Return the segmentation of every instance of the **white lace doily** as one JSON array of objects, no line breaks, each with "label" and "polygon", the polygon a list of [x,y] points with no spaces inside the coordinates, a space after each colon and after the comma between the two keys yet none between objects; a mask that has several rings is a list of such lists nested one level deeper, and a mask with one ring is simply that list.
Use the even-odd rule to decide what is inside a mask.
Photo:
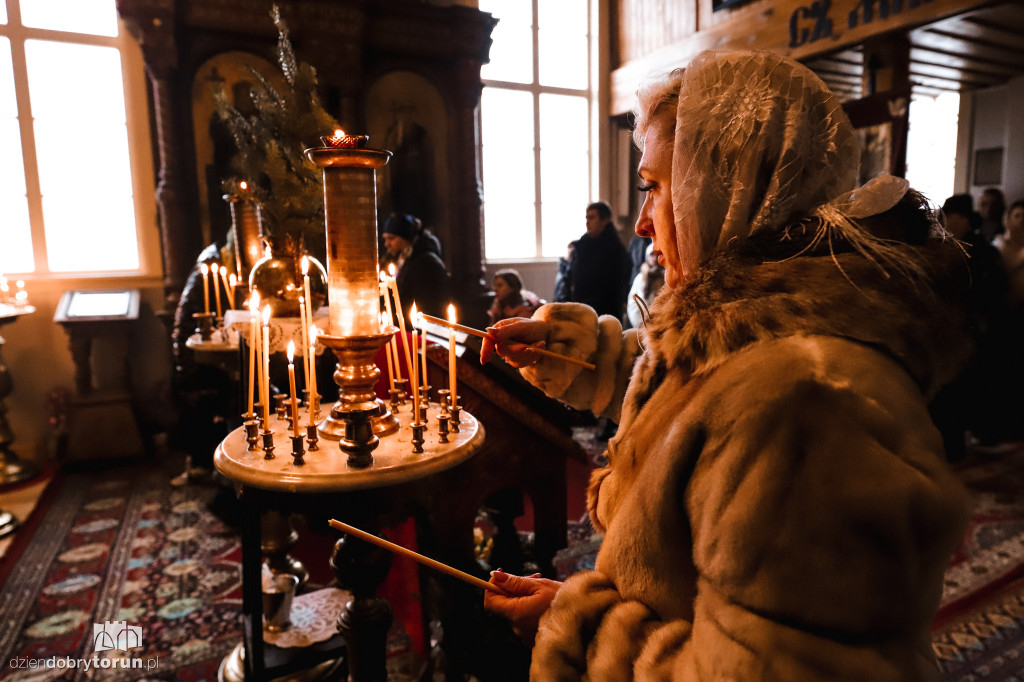
[{"label": "white lace doily", "polygon": [[346,603],[352,598],[347,591],[336,588],[325,588],[313,592],[296,596],[293,601],[290,616],[290,625],[286,630],[279,632],[263,631],[265,642],[283,648],[306,647],[329,639],[337,633],[337,620]]},{"label": "white lace doily", "polygon": [[[270,331],[270,353],[282,353],[286,352],[289,340],[295,340],[296,357],[304,355],[300,318],[296,317],[271,317],[268,327]],[[238,334],[247,341],[251,330],[251,315],[250,311],[230,310],[224,315],[224,325],[226,329]],[[325,334],[329,324],[329,310],[325,305],[314,313],[313,323]],[[324,346],[318,344],[316,354],[321,355],[326,350]]]}]

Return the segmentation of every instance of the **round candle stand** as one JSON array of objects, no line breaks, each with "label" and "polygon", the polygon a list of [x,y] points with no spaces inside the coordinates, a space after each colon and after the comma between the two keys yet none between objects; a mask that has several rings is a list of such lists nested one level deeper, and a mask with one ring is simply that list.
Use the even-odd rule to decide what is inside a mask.
[{"label": "round candle stand", "polygon": [[199,334],[202,341],[211,341],[216,315],[214,312],[197,313],[193,313],[193,317],[197,323],[196,332]]},{"label": "round candle stand", "polygon": [[[308,505],[325,505],[337,514],[351,494],[354,508],[366,516],[358,520],[364,528],[375,529],[373,518],[394,503],[395,487],[419,485],[469,460],[484,444],[484,428],[474,416],[463,412],[463,430],[442,443],[436,430],[423,429],[422,454],[413,454],[412,411],[397,414],[398,429],[379,440],[369,465],[358,469],[349,465],[348,455],[339,448],[322,448],[314,453],[308,452],[302,465],[297,467],[290,456],[265,459],[262,452],[249,452],[243,427],[234,430],[218,445],[213,462],[219,472],[237,485],[243,505],[243,515],[253,521],[243,529],[243,616],[249,624],[262,623],[260,567],[263,555],[284,561],[293,531],[282,515],[266,516],[271,509],[297,511]],[[373,595],[387,573],[387,558],[369,544],[343,537],[336,547],[330,563],[339,584],[354,595],[339,617],[351,680],[377,680],[374,674],[384,655],[390,608],[385,600]],[[247,626],[244,652],[253,659],[247,662],[237,650],[221,664],[224,671],[252,670],[250,679],[267,679],[261,627]],[[287,438],[284,422],[273,420],[271,437]],[[377,501],[369,507],[360,502],[366,495]],[[291,566],[281,566],[278,570],[296,572]],[[260,524],[272,524],[267,533]],[[223,679],[241,679],[225,675]]]},{"label": "round candle stand", "polygon": [[[369,436],[384,437],[398,430],[398,420],[383,401],[375,396],[374,387],[380,376],[380,371],[374,363],[374,358],[381,347],[390,340],[396,330],[392,327],[382,333],[371,335],[347,336],[321,335],[318,340],[335,353],[338,363],[333,378],[339,389],[339,399],[332,408],[330,413],[319,426],[320,436],[325,439],[339,441],[345,438],[347,449],[356,452],[356,459],[363,462],[376,446],[370,444],[374,440]],[[368,433],[363,422],[369,422],[372,433]]]}]

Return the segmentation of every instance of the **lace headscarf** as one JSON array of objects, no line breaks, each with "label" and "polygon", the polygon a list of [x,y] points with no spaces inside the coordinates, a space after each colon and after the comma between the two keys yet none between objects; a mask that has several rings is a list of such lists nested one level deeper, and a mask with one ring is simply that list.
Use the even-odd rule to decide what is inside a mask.
[{"label": "lace headscarf", "polygon": [[672,178],[672,201],[680,254],[686,253],[700,261],[730,241],[764,230],[774,231],[803,218],[818,217],[821,223],[817,239],[840,236],[874,261],[890,261],[885,241],[865,232],[855,220],[889,210],[906,192],[908,185],[903,179],[883,175],[855,191],[860,155],[857,137],[837,98],[812,71],[791,59],[769,53],[745,51],[723,52],[708,51],[696,56],[680,75],[676,72],[666,82],[671,89],[678,82],[677,99],[671,92],[659,94],[662,105],[676,100]]}]

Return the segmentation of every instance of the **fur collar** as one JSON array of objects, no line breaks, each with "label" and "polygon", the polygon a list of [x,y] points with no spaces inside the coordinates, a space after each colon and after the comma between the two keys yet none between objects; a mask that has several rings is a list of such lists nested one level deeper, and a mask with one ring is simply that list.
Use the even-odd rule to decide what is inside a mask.
[{"label": "fur collar", "polygon": [[[653,384],[671,368],[694,374],[708,373],[740,349],[761,341],[797,335],[822,335],[842,337],[877,348],[901,362],[929,399],[964,368],[973,352],[973,341],[965,311],[964,297],[970,281],[965,257],[952,240],[926,240],[924,244],[901,246],[907,257],[925,265],[926,280],[895,273],[886,276],[879,267],[854,251],[830,253],[828,246],[806,250],[797,242],[780,248],[778,234],[773,241],[750,238],[737,241],[712,258],[693,281],[678,290],[663,288],[651,308],[652,315],[641,335],[647,352],[636,373]],[[636,408],[643,404],[657,386],[649,385],[636,396]]]}]

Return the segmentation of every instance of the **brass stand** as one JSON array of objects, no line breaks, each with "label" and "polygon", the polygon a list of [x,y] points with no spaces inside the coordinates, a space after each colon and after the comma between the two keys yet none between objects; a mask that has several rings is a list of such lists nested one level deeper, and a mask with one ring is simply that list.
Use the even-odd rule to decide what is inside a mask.
[{"label": "brass stand", "polygon": [[353,467],[362,468],[372,464],[372,452],[379,442],[379,437],[398,432],[399,422],[384,402],[376,397],[374,387],[380,376],[380,371],[374,363],[374,357],[382,346],[390,340],[396,330],[392,327],[384,333],[374,335],[346,336],[320,335],[319,341],[333,351],[338,360],[334,379],[339,388],[339,400],[332,408],[330,414],[319,426],[319,433],[324,438],[339,441],[340,447],[349,457],[348,464]]},{"label": "brass stand", "polygon": [[[13,391],[13,383],[10,371],[4,361],[2,352],[4,343],[4,338],[0,336],[0,487],[16,484],[33,478],[39,475],[41,470],[35,463],[23,462],[10,448],[15,439],[6,418],[7,408],[3,400]],[[14,530],[17,526],[17,522],[14,516],[0,510],[0,537]]]}]

